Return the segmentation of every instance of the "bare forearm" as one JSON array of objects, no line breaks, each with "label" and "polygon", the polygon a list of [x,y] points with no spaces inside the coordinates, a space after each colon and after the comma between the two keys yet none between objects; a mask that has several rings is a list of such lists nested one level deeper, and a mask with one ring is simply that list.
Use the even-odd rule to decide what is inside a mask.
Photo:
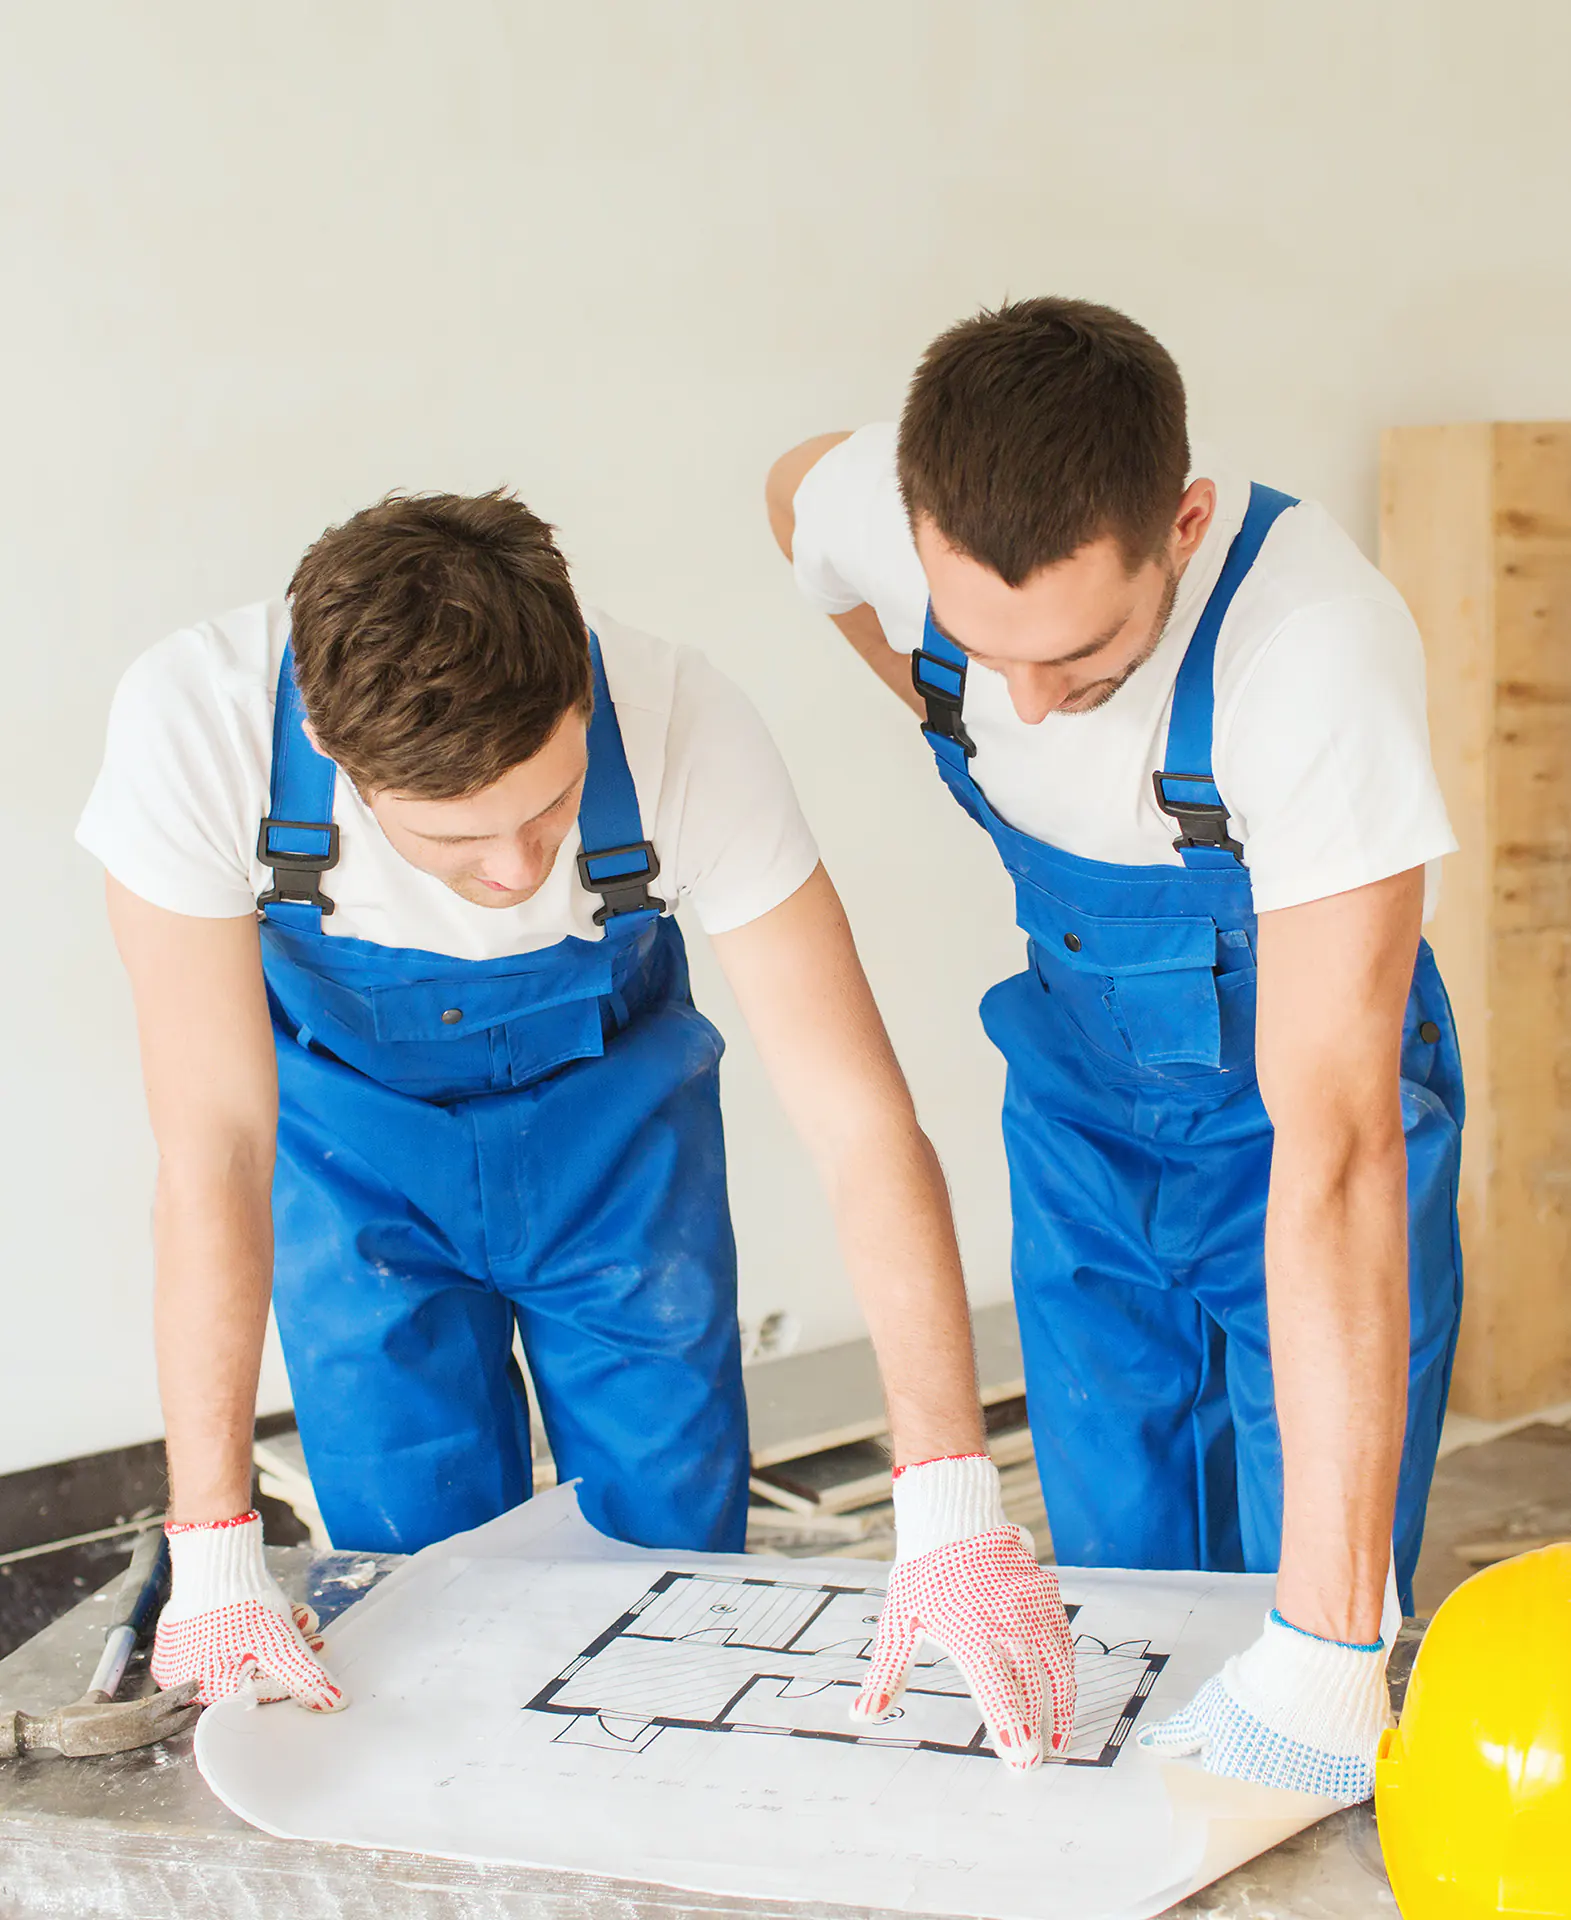
[{"label": "bare forearm", "polygon": [[830,618],[858,654],[878,676],[915,714],[923,715],[924,706],[912,682],[910,656],[891,647],[877,615],[871,606],[864,604]]},{"label": "bare forearm", "polygon": [[889,1125],[868,1136],[823,1169],[835,1214],[843,1258],[869,1327],[885,1387],[893,1453],[897,1465],[984,1448],[969,1316],[941,1168],[932,1147],[912,1117],[909,1127]]},{"label": "bare forearm", "polygon": [[1284,1462],[1284,1523],[1278,1606],[1293,1623],[1329,1638],[1360,1643],[1376,1639],[1390,1551],[1394,1505],[1405,1423],[1408,1342],[1405,1152],[1398,1116],[1390,1125],[1335,1152],[1321,1138],[1299,1142],[1278,1130],[1265,1237],[1273,1368]]},{"label": "bare forearm", "polygon": [[789,899],[749,925],[714,936],[714,948],[783,1105],[813,1159],[835,1214],[843,1258],[870,1329],[885,1387],[893,1444],[898,1464],[979,1449],[982,1435],[964,1284],[941,1168],[921,1126],[859,962],[841,903],[821,865]]},{"label": "bare forearm", "polygon": [[171,1478],[170,1517],[188,1521],[222,1519],[245,1510],[251,1503],[252,1443],[257,1382],[270,1293],[272,1254],[269,1164],[243,1163],[225,1169],[161,1167],[155,1214],[156,1291],[155,1318],[159,1373]]}]

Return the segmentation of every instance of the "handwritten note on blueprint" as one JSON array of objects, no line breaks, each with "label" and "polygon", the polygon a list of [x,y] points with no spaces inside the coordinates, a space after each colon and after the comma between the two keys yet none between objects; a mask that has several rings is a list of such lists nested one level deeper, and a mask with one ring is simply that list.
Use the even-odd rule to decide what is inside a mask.
[{"label": "handwritten note on blueprint", "polygon": [[480,1529],[418,1554],[331,1631],[326,1655],[354,1704],[336,1717],[230,1701],[207,1711],[197,1728],[197,1761],[210,1786],[238,1814],[272,1834],[630,1878],[745,1898],[797,1899],[1012,1920],[1138,1920],[1329,1812],[1326,1802],[1233,1785],[1147,1755],[1132,1739],[1137,1726],[1178,1706],[1223,1659],[1257,1635],[1272,1583],[1253,1576],[1060,1571],[1076,1641],[1080,1703],[1069,1755],[1021,1778],[1005,1772],[954,1667],[924,1653],[894,1719],[856,1730],[846,1718],[869,1656],[887,1570],[876,1563],[673,1554],[624,1547],[593,1532],[562,1488]]}]

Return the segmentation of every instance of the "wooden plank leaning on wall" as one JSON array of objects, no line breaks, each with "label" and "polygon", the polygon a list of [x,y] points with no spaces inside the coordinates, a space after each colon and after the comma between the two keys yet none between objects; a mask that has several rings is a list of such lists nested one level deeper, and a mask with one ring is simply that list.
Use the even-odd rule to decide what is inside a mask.
[{"label": "wooden plank leaning on wall", "polygon": [[1467,1298],[1451,1403],[1459,1411],[1498,1420],[1571,1400],[1571,423],[1483,423],[1390,430],[1382,439],[1381,567],[1411,605],[1425,639],[1434,755],[1461,849],[1447,864],[1440,906],[1430,934],[1455,1005],[1468,1084],[1461,1208]]}]

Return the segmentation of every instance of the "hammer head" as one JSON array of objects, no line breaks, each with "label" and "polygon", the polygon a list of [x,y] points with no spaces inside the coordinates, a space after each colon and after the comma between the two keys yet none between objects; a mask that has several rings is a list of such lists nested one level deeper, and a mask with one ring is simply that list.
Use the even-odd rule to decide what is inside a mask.
[{"label": "hammer head", "polygon": [[0,1758],[48,1748],[68,1757],[98,1756],[128,1751],[171,1738],[192,1726],[202,1710],[196,1699],[200,1684],[196,1680],[131,1701],[113,1701],[94,1695],[40,1717],[18,1712],[0,1715]]}]

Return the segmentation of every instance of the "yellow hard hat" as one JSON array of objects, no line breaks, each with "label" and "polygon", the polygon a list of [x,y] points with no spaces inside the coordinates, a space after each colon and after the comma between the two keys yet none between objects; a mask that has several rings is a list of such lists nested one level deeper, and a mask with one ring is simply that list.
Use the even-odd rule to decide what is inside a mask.
[{"label": "yellow hard hat", "polygon": [[1487,1568],[1460,1585],[1439,1607],[1418,1652],[1399,1726],[1383,1735],[1376,1763],[1375,1804],[1386,1866],[1403,1920],[1493,1920],[1493,1916],[1571,1917],[1571,1543],[1548,1546]]}]

